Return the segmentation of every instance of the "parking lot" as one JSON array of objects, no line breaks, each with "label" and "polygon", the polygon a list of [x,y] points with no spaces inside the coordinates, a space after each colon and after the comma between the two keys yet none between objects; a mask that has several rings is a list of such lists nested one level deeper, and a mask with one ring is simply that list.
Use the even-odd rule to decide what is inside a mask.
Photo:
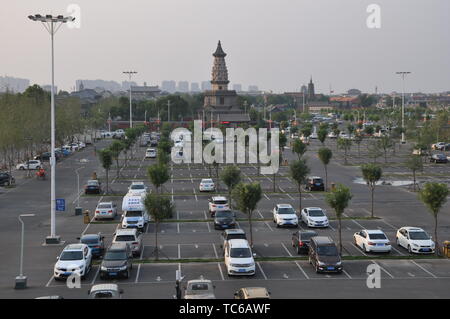
[{"label": "parking lot", "polygon": [[[375,219],[370,218],[369,192],[367,187],[353,182],[360,175],[358,167],[332,163],[329,168],[329,181],[350,186],[354,197],[342,221],[344,268],[343,274],[316,274],[304,255],[297,255],[291,243],[291,236],[297,229],[276,227],[272,219],[272,210],[277,203],[290,204],[297,209],[299,205],[297,187],[289,176],[287,167],[280,167],[274,192],[272,175],[259,175],[256,165],[241,165],[243,182],[259,182],[265,192],[252,217],[254,249],[257,259],[256,275],[252,277],[227,277],[223,258],[220,231],[215,229],[208,212],[208,198],[214,194],[200,193],[198,189],[201,178],[209,178],[209,167],[196,164],[170,165],[171,178],[163,187],[164,193],[172,198],[177,209],[171,220],[160,224],[158,238],[159,262],[155,262],[155,225],[151,223],[145,229],[143,250],[133,267],[130,278],[116,281],[125,288],[125,296],[138,297],[145,293],[145,298],[171,298],[174,291],[175,270],[180,270],[186,280],[202,277],[214,281],[217,287],[217,296],[225,298],[241,287],[252,285],[267,287],[275,298],[300,298],[319,295],[325,289],[339,297],[343,289],[353,289],[352,297],[373,297],[373,290],[366,287],[367,266],[373,263],[380,265],[383,285],[379,294],[389,295],[399,292],[391,286],[396,282],[412,289],[419,286],[431,296],[450,297],[450,292],[436,287],[443,283],[450,283],[450,264],[448,259],[435,259],[411,258],[406,250],[395,245],[389,255],[365,253],[353,244],[353,234],[362,229],[382,229],[393,244],[397,229],[403,226],[417,226],[433,233],[432,218],[419,201],[417,195],[404,188],[380,185],[376,190]],[[48,183],[29,179],[18,179],[18,186],[0,195],[6,205],[0,208],[5,217],[1,238],[15,251],[19,251],[17,215],[29,207],[20,201],[21,195],[26,196],[28,204],[33,201],[37,219],[27,221],[25,260],[25,272],[29,277],[30,290],[22,294],[12,289],[19,258],[11,258],[5,250],[0,253],[0,257],[7,262],[1,271],[1,296],[27,297],[54,294],[82,299],[89,286],[102,282],[98,277],[99,266],[95,265],[82,284],[83,292],[67,288],[64,282],[56,282],[51,278],[55,259],[66,244],[76,242],[80,234],[102,233],[108,246],[119,223],[120,215],[113,221],[93,221],[86,225],[80,216],[74,216],[73,210],[79,196],[81,208],[93,212],[100,201],[113,201],[120,210],[123,196],[132,181],[142,180],[151,188],[145,169],[155,161],[144,159],[145,148],[136,148],[126,167],[122,167],[118,177],[114,168],[110,172],[111,196],[82,195],[76,190],[74,169],[84,167],[80,174],[84,183],[95,170],[104,184],[104,173],[91,149],[87,148],[58,165],[58,196],[66,198],[67,210],[57,215],[57,231],[64,241],[64,245],[46,248],[42,243],[49,230]],[[315,230],[321,235],[329,236],[338,242],[337,222],[333,210],[325,204],[323,192],[303,192],[302,207],[320,207],[325,209],[330,220],[330,228]],[[312,175],[324,176],[323,169],[312,146],[307,155]],[[441,242],[450,239],[450,215],[443,213],[440,219],[439,236]],[[237,212],[238,225],[249,235],[247,216]],[[219,182],[218,193],[227,196],[227,188]],[[309,294],[297,291],[299,287],[311,287]],[[287,148],[285,157],[290,161],[295,157]],[[415,297],[414,293],[405,290],[402,297]],[[97,148],[108,144],[102,141]],[[300,225],[300,230],[306,229],[305,225]],[[215,179],[215,171],[212,167],[212,175]],[[89,161],[81,163],[82,158]]]}]

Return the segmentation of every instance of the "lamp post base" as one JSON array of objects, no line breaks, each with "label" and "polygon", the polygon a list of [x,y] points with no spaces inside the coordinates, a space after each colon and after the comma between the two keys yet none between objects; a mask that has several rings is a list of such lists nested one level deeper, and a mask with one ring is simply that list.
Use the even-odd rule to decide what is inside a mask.
[{"label": "lamp post base", "polygon": [[15,279],[15,289],[23,289],[27,288],[27,277],[25,276],[17,276]]},{"label": "lamp post base", "polygon": [[47,238],[46,236],[45,243],[47,245],[57,245],[61,243],[61,241],[60,236],[56,236],[54,237],[48,236]]}]

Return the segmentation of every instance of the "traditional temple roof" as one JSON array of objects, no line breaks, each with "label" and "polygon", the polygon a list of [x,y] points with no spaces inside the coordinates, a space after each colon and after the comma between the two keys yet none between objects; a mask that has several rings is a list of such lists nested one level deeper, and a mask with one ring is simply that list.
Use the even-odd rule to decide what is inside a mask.
[{"label": "traditional temple roof", "polygon": [[223,50],[221,46],[221,41],[219,40],[217,48],[214,54],[212,55],[215,57],[225,57],[227,55]]}]

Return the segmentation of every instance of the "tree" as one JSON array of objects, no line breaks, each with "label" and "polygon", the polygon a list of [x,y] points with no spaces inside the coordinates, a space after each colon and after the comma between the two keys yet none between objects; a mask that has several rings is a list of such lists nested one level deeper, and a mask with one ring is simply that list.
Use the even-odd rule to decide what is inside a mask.
[{"label": "tree", "polygon": [[381,179],[382,175],[382,168],[374,164],[366,164],[361,167],[363,178],[366,182],[371,192],[371,216],[373,219],[374,215],[374,193],[376,185],[377,182]]},{"label": "tree", "polygon": [[439,243],[437,230],[438,226],[438,215],[441,209],[445,204],[449,194],[449,190],[446,184],[434,183],[426,183],[423,189],[419,192],[419,197],[429,210],[432,215],[433,215],[435,224],[434,231],[434,239],[436,247],[436,254],[440,255],[439,247]]},{"label": "tree", "polygon": [[420,170],[420,171],[423,170],[423,163],[421,158],[420,155],[412,155],[406,162],[405,164],[407,168],[408,168],[412,171],[413,175],[413,190],[415,193],[416,189],[416,172]]},{"label": "tree", "polygon": [[325,129],[321,128],[321,130],[320,128],[318,132],[317,135],[318,133],[318,138],[320,142],[321,142],[323,146],[327,137],[328,132],[327,129]]},{"label": "tree", "polygon": [[170,155],[168,153],[159,150],[157,154],[157,163],[161,165],[168,165],[170,161]]},{"label": "tree", "polygon": [[383,154],[380,148],[379,143],[375,141],[372,141],[367,144],[368,153],[369,157],[373,158],[373,161],[374,165],[377,161],[377,158],[381,156]]},{"label": "tree", "polygon": [[337,142],[338,148],[343,150],[344,152],[344,162],[346,166],[347,164],[347,159],[348,151],[350,150],[352,143],[350,139],[338,138]]},{"label": "tree", "polygon": [[345,210],[348,206],[351,199],[352,199],[352,195],[349,188],[339,183],[336,188],[326,195],[325,200],[328,205],[335,210],[336,216],[338,220],[339,245],[339,252],[342,256],[342,230],[341,219],[343,215]]},{"label": "tree", "polygon": [[332,151],[328,148],[320,148],[318,152],[318,156],[322,163],[323,163],[325,170],[325,191],[327,191],[328,182],[327,173],[327,167],[332,157]]},{"label": "tree", "polygon": [[160,222],[165,219],[172,218],[174,210],[174,205],[168,197],[161,196],[153,194],[148,194],[145,199],[144,203],[147,211],[151,216],[155,224],[155,249],[154,251],[155,255],[155,259],[158,260],[159,258],[159,254],[158,235]]},{"label": "tree", "polygon": [[393,147],[393,143],[391,138],[389,136],[385,135],[378,140],[378,147],[383,150],[384,154],[385,163],[387,163],[387,153],[389,149]]},{"label": "tree", "polygon": [[348,130],[350,136],[353,135],[353,134],[355,130],[354,124],[353,126],[350,122],[347,126],[347,130]]},{"label": "tree", "polygon": [[261,199],[262,195],[262,191],[261,187],[259,183],[250,183],[246,184],[240,183],[232,190],[232,196],[236,203],[238,209],[248,216],[248,219],[250,231],[250,244],[253,248],[252,218],[252,213],[256,208],[258,203]]},{"label": "tree", "polygon": [[360,150],[360,145],[363,139],[361,135],[360,134],[356,134],[354,137],[354,141],[357,145],[358,149],[358,157],[362,156],[361,155]]},{"label": "tree", "polygon": [[295,139],[293,144],[292,151],[297,154],[299,161],[303,155],[304,155],[307,150],[307,147],[305,143],[304,143],[299,139]]},{"label": "tree", "polygon": [[298,188],[299,196],[299,213],[301,213],[302,207],[302,185],[305,184],[307,176],[308,176],[310,172],[310,168],[307,166],[306,161],[305,159],[299,159],[301,160],[294,161],[290,166],[290,174],[293,179],[296,183]]},{"label": "tree", "polygon": [[105,170],[106,174],[106,194],[109,194],[109,171],[111,167],[112,163],[112,155],[110,150],[108,149],[104,149],[98,152],[100,156],[99,156],[102,166]]},{"label": "tree", "polygon": [[240,183],[241,179],[241,172],[238,166],[227,166],[222,172],[220,176],[223,182],[224,182],[228,189],[228,194],[230,209],[232,208],[232,200],[231,195],[232,191],[236,185]]},{"label": "tree", "polygon": [[147,170],[147,173],[150,180],[153,185],[155,186],[157,193],[160,193],[160,187],[169,180],[170,176],[169,175],[168,169],[166,165],[156,164],[155,165],[149,166]]},{"label": "tree", "polygon": [[111,152],[111,154],[113,158],[116,162],[117,176],[117,178],[119,178],[120,170],[119,162],[119,158],[120,154],[124,148],[124,143],[120,141],[116,140],[110,145],[110,147],[109,148]]}]

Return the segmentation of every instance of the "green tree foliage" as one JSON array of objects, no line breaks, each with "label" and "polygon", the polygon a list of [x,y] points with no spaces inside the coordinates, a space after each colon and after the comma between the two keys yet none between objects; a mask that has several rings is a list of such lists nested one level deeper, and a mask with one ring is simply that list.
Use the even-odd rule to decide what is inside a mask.
[{"label": "green tree foliage", "polygon": [[241,172],[238,166],[227,166],[222,172],[220,176],[221,179],[227,187],[228,189],[228,197],[229,201],[230,209],[232,208],[232,199],[231,194],[234,187],[240,183],[241,179]]},{"label": "green tree foliage", "polygon": [[157,193],[163,193],[160,191],[160,187],[168,181],[170,177],[167,166],[159,164],[154,164],[156,165],[149,166],[147,170],[147,174],[149,178],[151,183],[153,184],[156,189]]},{"label": "green tree foliage", "polygon": [[299,139],[295,139],[293,143],[292,150],[293,152],[297,154],[299,160],[300,160],[307,150],[307,146]]},{"label": "green tree foliage", "polygon": [[306,183],[306,179],[310,172],[310,168],[308,167],[305,159],[300,159],[298,160],[293,162],[290,166],[290,174],[292,178],[297,185],[299,194],[299,213],[301,212],[302,208],[302,186]]},{"label": "green tree foliage", "polygon": [[325,184],[325,191],[327,191],[328,183],[328,176],[327,167],[330,162],[331,159],[333,154],[332,153],[331,149],[327,148],[320,148],[318,152],[318,156],[324,166],[325,170],[325,177],[326,175]]},{"label": "green tree foliage", "polygon": [[361,167],[363,178],[366,182],[371,192],[371,216],[373,219],[374,215],[374,193],[376,185],[377,182],[381,179],[382,175],[382,170],[380,166],[373,164],[366,164]]}]

